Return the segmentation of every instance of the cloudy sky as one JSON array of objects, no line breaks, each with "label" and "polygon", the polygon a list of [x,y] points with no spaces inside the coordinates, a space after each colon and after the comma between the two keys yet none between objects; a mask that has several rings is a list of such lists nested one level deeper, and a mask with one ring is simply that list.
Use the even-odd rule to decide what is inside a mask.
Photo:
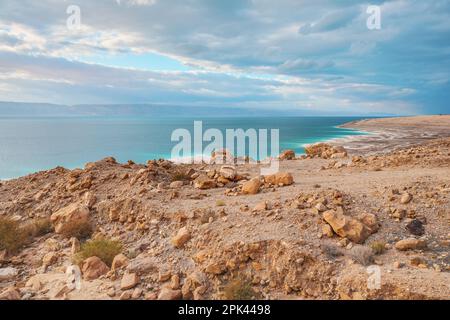
[{"label": "cloudy sky", "polygon": [[[0,100],[68,104],[155,103],[159,104],[226,107],[248,107],[309,110],[337,113],[392,113],[397,114],[450,113],[450,0],[371,1],[281,0],[67,0],[0,0]],[[367,27],[368,5],[379,5],[381,12],[381,30],[371,30]],[[78,28],[73,25],[77,7],[80,11],[81,23]]]}]

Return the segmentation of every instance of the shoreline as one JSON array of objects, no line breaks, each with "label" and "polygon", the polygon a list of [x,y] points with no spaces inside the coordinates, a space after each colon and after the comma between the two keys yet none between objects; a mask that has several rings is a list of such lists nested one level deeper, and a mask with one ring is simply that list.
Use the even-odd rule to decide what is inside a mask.
[{"label": "shoreline", "polygon": [[[363,134],[349,135],[334,138],[314,141],[316,142],[301,145],[302,147],[313,144],[320,143],[325,143],[337,146],[342,146],[347,150],[349,154],[358,155],[366,155],[385,154],[396,150],[418,145],[433,139],[450,137],[450,115],[438,115],[434,116],[395,117],[389,118],[368,118],[345,123],[335,126],[337,128],[350,129]],[[51,170],[51,168],[41,170],[17,177],[9,178],[0,178],[0,182],[5,182],[26,177],[39,172]],[[181,159],[177,159],[167,158],[166,160],[179,164],[186,163]],[[84,164],[76,167],[66,167],[70,170],[84,167]],[[197,154],[196,158],[201,157]],[[296,153],[302,155],[305,153]]]},{"label": "shoreline", "polygon": [[347,149],[350,154],[365,155],[383,154],[397,150],[419,145],[434,139],[450,137],[450,115],[434,115],[432,116],[398,117],[388,118],[365,119],[354,121],[338,126],[342,128],[360,130],[371,134],[365,135],[358,135],[335,139],[329,143],[342,146]]}]

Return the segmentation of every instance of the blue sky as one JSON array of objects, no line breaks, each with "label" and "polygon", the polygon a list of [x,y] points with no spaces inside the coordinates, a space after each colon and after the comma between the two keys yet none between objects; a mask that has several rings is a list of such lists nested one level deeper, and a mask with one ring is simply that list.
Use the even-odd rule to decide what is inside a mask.
[{"label": "blue sky", "polygon": [[[1,0],[0,5],[0,100],[73,104],[149,103],[221,107],[254,107],[274,109],[311,110],[327,113],[360,114],[382,113],[399,114],[450,113],[450,1],[420,1],[416,0],[374,1],[234,0],[221,1],[207,0],[97,0],[39,0]],[[366,23],[369,14],[365,11],[369,5],[378,5],[381,13],[381,30],[368,30]],[[68,5],[79,6],[81,14],[81,24],[78,30],[67,29]]]}]

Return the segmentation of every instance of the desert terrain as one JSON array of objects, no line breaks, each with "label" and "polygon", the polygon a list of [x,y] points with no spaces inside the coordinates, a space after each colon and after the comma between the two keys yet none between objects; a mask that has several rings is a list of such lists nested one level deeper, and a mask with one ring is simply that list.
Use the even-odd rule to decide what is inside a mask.
[{"label": "desert terrain", "polygon": [[[150,161],[146,164],[117,163],[113,157],[86,164],[84,168],[70,170],[60,167],[12,180],[0,182],[0,299],[40,300],[45,299],[144,299],[148,300],[197,299],[450,299],[450,116],[422,116],[418,117],[371,119],[347,124],[343,127],[371,132],[373,134],[307,147],[307,155],[296,155],[286,149],[280,156],[280,173],[261,178],[259,165],[247,164],[234,165],[231,154],[217,152],[212,158],[216,163],[184,165],[172,163],[166,160]],[[230,163],[218,163],[224,159]]]}]

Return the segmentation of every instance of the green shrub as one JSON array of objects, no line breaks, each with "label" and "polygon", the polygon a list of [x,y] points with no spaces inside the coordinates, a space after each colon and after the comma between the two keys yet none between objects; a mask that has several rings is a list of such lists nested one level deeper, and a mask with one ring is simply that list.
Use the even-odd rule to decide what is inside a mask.
[{"label": "green shrub", "polygon": [[374,254],[378,255],[384,253],[386,247],[386,243],[383,241],[375,241],[371,243],[370,246]]},{"label": "green shrub", "polygon": [[221,200],[217,200],[216,202],[216,206],[220,206],[218,207],[222,206],[226,206],[226,205],[225,201]]},{"label": "green shrub", "polygon": [[240,278],[235,278],[237,279],[232,280],[225,286],[223,291],[223,295],[226,300],[250,300],[255,297],[255,293],[249,280]]},{"label": "green shrub", "polygon": [[9,218],[4,217],[0,217],[0,250],[5,250],[9,253],[13,254],[18,252],[28,241],[29,237],[26,231],[20,226],[19,222],[13,220]]},{"label": "green shrub", "polygon": [[74,259],[74,262],[79,265],[87,258],[95,256],[99,258],[106,264],[111,267],[113,259],[117,255],[122,251],[122,244],[118,241],[106,239],[96,239],[85,242],[81,245],[80,252],[77,253]]}]

